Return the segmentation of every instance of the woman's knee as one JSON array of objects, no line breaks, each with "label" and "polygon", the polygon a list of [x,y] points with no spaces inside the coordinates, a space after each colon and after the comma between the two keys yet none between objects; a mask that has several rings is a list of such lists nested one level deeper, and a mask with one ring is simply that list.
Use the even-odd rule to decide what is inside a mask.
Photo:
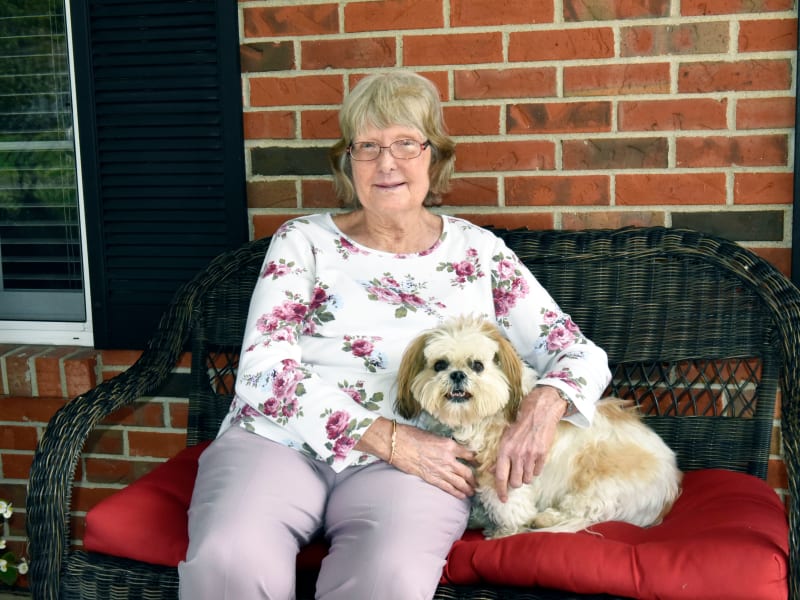
[{"label": "woman's knee", "polygon": [[386,543],[379,552],[364,552],[355,556],[351,552],[347,552],[348,556],[337,555],[335,550],[324,560],[317,584],[317,597],[326,600],[351,600],[355,598],[379,598],[383,600],[430,600],[434,595],[445,560],[440,556],[418,552],[410,554],[405,546],[401,547]]},{"label": "woman's knee", "polygon": [[264,545],[263,540],[257,549],[239,533],[229,531],[212,536],[190,546],[186,560],[179,565],[180,597],[187,600],[232,600],[253,599],[288,600],[294,597],[297,542],[289,540],[285,543]]}]

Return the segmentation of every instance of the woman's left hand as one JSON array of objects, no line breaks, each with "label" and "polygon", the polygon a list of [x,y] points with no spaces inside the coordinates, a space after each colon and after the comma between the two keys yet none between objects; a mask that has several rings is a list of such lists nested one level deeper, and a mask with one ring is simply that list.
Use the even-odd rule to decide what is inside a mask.
[{"label": "woman's left hand", "polygon": [[503,503],[508,499],[508,487],[517,488],[532,481],[533,477],[541,473],[556,432],[556,428],[566,409],[566,403],[556,388],[542,385],[534,388],[521,402],[516,421],[509,426],[504,433],[499,444],[497,460],[494,467],[496,492]]}]

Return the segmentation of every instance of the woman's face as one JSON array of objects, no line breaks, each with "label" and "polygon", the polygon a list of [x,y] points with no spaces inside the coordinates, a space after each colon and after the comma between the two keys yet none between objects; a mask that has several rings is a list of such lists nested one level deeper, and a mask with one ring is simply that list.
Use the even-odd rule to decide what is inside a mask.
[{"label": "woman's face", "polygon": [[387,147],[397,140],[413,140],[421,144],[427,140],[417,128],[394,126],[384,129],[367,128],[354,138],[353,143],[371,142],[384,147],[376,159],[369,161],[359,161],[351,159],[353,182],[357,197],[365,210],[395,211],[422,206],[430,186],[429,168],[431,163],[431,148],[426,146],[418,157],[410,159],[399,159],[394,157]]}]

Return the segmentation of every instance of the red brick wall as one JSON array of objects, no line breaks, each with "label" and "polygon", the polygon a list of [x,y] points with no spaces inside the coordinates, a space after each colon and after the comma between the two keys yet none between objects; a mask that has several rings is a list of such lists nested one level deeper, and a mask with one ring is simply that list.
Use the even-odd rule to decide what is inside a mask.
[{"label": "red brick wall", "polygon": [[[140,352],[100,351],[80,347],[0,346],[0,379],[2,386],[0,397],[0,497],[12,501],[15,511],[8,525],[8,544],[18,552],[24,551],[25,529],[25,498],[28,475],[37,441],[53,414],[69,400],[128,368],[139,357]],[[72,503],[72,536],[80,544],[86,511],[98,501],[146,473],[185,446],[186,438],[187,400],[182,397],[158,396],[121,411],[102,423],[89,437],[78,465]],[[183,356],[174,373],[189,372],[189,356]]]},{"label": "red brick wall", "polygon": [[685,226],[715,231],[752,248],[788,274],[790,268],[794,97],[792,81],[797,47],[796,10],[791,0],[755,4],[728,0],[561,0],[410,0],[347,2],[239,1],[243,36],[241,48],[249,205],[254,238],[269,234],[289,215],[337,207],[323,154],[338,134],[337,109],[344,95],[362,74],[395,66],[411,68],[431,78],[439,87],[449,128],[458,143],[455,182],[441,209],[486,223],[516,226],[570,228],[640,225]]},{"label": "red brick wall", "polygon": [[[751,3],[733,0],[413,0],[348,2],[240,0],[242,79],[248,195],[252,238],[269,234],[290,215],[337,208],[325,160],[326,150],[338,135],[337,107],[356,79],[366,73],[399,65],[427,75],[439,86],[449,127],[458,144],[455,182],[441,210],[501,226],[574,228],[630,225],[684,225],[717,231],[755,250],[787,274],[790,268],[794,101],[793,76],[796,59],[796,9],[792,0]],[[0,347],[0,497],[11,499],[19,509],[9,525],[12,545],[24,546],[24,499],[27,474],[36,441],[51,415],[70,398],[129,366],[137,354],[76,348]],[[74,537],[80,539],[86,509],[177,451],[185,439],[186,400],[165,396],[105,423],[90,439],[80,464],[74,504]],[[780,437],[776,434],[769,482],[782,494],[787,487],[780,455]]]}]

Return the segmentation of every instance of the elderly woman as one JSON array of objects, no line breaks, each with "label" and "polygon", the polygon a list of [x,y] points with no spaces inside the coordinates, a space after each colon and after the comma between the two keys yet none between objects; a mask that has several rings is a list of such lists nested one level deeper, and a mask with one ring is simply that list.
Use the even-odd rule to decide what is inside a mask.
[{"label": "elderly woman", "polygon": [[331,543],[317,582],[317,598],[403,600],[433,597],[449,549],[466,528],[474,484],[471,453],[449,438],[427,431],[423,422],[405,422],[394,410],[397,370],[404,348],[414,336],[452,316],[469,313],[495,320],[520,353],[544,377],[522,403],[517,422],[506,431],[495,470],[498,494],[530,481],[541,469],[560,418],[586,425],[592,419],[594,405],[610,379],[605,353],[588,340],[498,237],[461,219],[437,214],[427,209],[447,187],[453,170],[454,144],[445,132],[437,89],[425,78],[400,70],[366,77],[348,94],[340,113],[341,140],[331,150],[336,189],[343,200],[355,206],[349,212],[301,217],[287,222],[275,233],[252,297],[240,359],[235,399],[218,437],[202,455],[189,516],[189,547],[186,560],[179,567],[182,599],[285,599],[294,597],[295,558],[299,548],[320,533]]}]

